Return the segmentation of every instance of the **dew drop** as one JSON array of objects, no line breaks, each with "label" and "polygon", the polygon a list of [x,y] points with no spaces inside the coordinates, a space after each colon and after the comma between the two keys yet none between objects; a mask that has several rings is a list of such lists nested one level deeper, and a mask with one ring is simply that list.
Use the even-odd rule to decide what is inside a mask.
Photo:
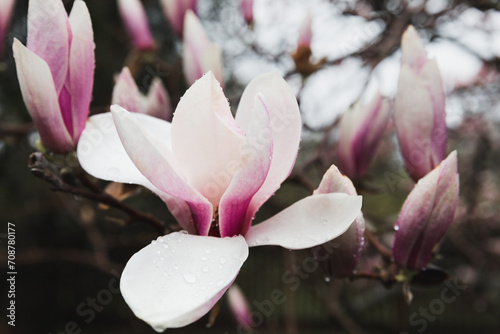
[{"label": "dew drop", "polygon": [[207,259],[207,257],[206,256],[202,256],[201,259],[202,261],[206,261]]},{"label": "dew drop", "polygon": [[327,276],[325,276],[324,279],[325,282],[328,283],[331,281],[331,277]]},{"label": "dew drop", "polygon": [[164,241],[162,237],[160,237],[157,239],[159,243],[163,243]]},{"label": "dew drop", "polygon": [[156,245],[157,241],[156,243],[156,240],[153,240],[151,243],[153,246]]},{"label": "dew drop", "polygon": [[206,249],[205,252],[206,254],[210,254],[212,251],[210,249]]},{"label": "dew drop", "polygon": [[219,280],[216,285],[218,287],[223,287],[221,286],[225,283],[224,282],[223,280]]},{"label": "dew drop", "polygon": [[174,264],[173,267],[174,270],[178,270],[179,268],[177,264]]},{"label": "dew drop", "polygon": [[185,281],[190,284],[192,284],[196,282],[196,276],[194,274],[190,273],[185,273],[183,276]]},{"label": "dew drop", "polygon": [[394,228],[395,231],[398,231],[399,230],[399,226],[397,224]]},{"label": "dew drop", "polygon": [[322,224],[326,226],[327,225],[328,221],[327,219],[323,219]]},{"label": "dew drop", "polygon": [[165,244],[165,243],[161,246],[165,249],[169,248],[168,247],[168,244]]},{"label": "dew drop", "polygon": [[221,257],[219,261],[222,265],[223,264],[227,263],[227,258],[225,257]]},{"label": "dew drop", "polygon": [[207,272],[209,271],[209,268],[205,266],[206,267],[203,267],[202,271],[206,273]]}]

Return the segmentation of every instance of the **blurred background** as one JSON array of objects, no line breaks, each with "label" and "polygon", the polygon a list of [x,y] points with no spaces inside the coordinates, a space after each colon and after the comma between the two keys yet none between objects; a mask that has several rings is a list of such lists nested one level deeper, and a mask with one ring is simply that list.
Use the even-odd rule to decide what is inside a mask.
[{"label": "blurred background", "polygon": [[[278,192],[259,210],[256,221],[261,221],[309,194],[331,164],[337,163],[336,148],[339,116],[357,100],[368,100],[378,90],[390,99],[395,95],[401,55],[399,42],[404,29],[412,23],[419,32],[430,56],[437,58],[447,93],[448,151],[457,150],[461,188],[459,208],[432,263],[450,276],[447,282],[431,275],[421,282],[409,284],[414,297],[410,305],[406,303],[402,284],[383,284],[375,279],[333,279],[311,264],[311,251],[289,251],[277,247],[253,248],[236,281],[251,304],[255,333],[500,333],[500,80],[500,3],[494,0],[332,1],[254,0],[254,22],[248,25],[242,17],[239,0],[199,0],[198,14],[210,39],[222,48],[224,63],[224,90],[234,111],[246,83],[258,74],[278,70],[293,88],[299,101],[304,124],[301,147],[294,171]],[[0,67],[0,266],[4,272],[1,283],[2,309],[7,308],[7,222],[16,224],[16,327],[8,326],[5,317],[0,324],[0,333],[155,333],[148,325],[136,318],[116,290],[117,279],[129,257],[158,236],[158,231],[140,219],[128,225],[125,212],[70,194],[52,191],[50,185],[32,175],[26,164],[38,138],[22,100],[11,50],[13,38],[26,42],[27,0],[18,0],[4,44]],[[162,79],[175,106],[187,87],[182,71],[181,43],[166,19],[158,0],[143,0],[158,49],[150,54],[138,54],[132,48],[114,1],[85,0],[93,20],[96,48],[96,66],[91,115],[108,111],[115,77],[125,64],[137,63],[136,82],[142,92],[146,92],[154,76]],[[356,188],[364,197],[363,211],[369,229],[390,249],[394,236],[393,226],[402,204],[414,185],[403,166],[394,134],[394,126],[390,123],[367,176]],[[239,328],[224,297],[212,328],[206,328],[209,315],[184,328],[167,330],[176,333],[246,333],[251,331]],[[151,214],[173,229],[177,225],[161,200],[145,189],[133,188],[134,194],[123,202],[138,211]],[[306,15],[310,15],[312,26],[310,73],[299,73],[292,56],[296,48],[299,29]],[[375,271],[383,265],[383,258],[367,243],[358,271]],[[276,289],[284,294],[285,302],[268,309],[262,308]],[[456,297],[449,302],[442,300],[445,288]],[[66,9],[71,9],[72,0],[65,0]]]}]

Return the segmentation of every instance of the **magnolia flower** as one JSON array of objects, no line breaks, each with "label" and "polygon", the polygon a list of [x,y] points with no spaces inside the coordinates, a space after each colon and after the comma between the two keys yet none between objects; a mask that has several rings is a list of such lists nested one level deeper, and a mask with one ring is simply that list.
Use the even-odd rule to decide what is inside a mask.
[{"label": "magnolia flower", "polygon": [[2,55],[3,51],[4,40],[6,35],[7,31],[12,15],[15,3],[15,0],[3,0],[1,1],[0,2],[0,56]]},{"label": "magnolia flower", "polygon": [[42,142],[46,148],[56,153],[66,153],[71,151],[75,148],[88,116],[93,84],[94,63],[94,48],[92,24],[89,13],[84,1],[80,0],[75,0],[69,19],[61,0],[29,0],[27,48],[16,39],[14,40],[13,49],[19,82],[24,101],[38,131]]},{"label": "magnolia flower", "polygon": [[161,0],[161,2],[164,12],[176,34],[177,34],[180,38],[183,34],[184,23],[186,11],[190,10],[196,13],[197,0]]},{"label": "magnolia flower", "polygon": [[312,24],[310,11],[309,13],[308,11],[300,27],[299,32],[298,43],[298,47],[305,47],[310,48],[311,44],[312,34],[312,29],[311,24]]},{"label": "magnolia flower", "polygon": [[149,89],[147,96],[144,96],[139,90],[128,68],[124,67],[118,77],[117,77],[112,96],[112,104],[116,104],[121,106],[131,112],[136,112],[152,116],[166,120],[171,120],[172,114],[169,96],[161,80],[158,78],[153,79],[152,83]]},{"label": "magnolia flower", "polygon": [[132,39],[134,47],[139,50],[149,50],[155,47],[155,43],[150,30],[145,10],[140,0],[118,0],[118,7],[120,14],[128,33]]},{"label": "magnolia flower", "polygon": [[185,14],[184,27],[183,54],[183,65],[185,77],[188,84],[191,85],[205,73],[211,71],[219,82],[223,84],[222,77],[223,68],[222,63],[222,54],[220,48],[210,41],[198,17],[189,9]]},{"label": "magnolia flower", "polygon": [[251,24],[252,23],[254,19],[253,14],[253,9],[254,1],[252,0],[241,0],[241,10],[243,14],[243,16],[247,24]]},{"label": "magnolia flower", "polygon": [[423,44],[414,28],[410,25],[402,37],[401,47],[402,51],[402,62],[395,102],[395,123],[400,147],[407,169],[415,181],[421,178],[437,166],[445,157],[447,138],[447,131],[445,119],[445,94],[442,79],[435,59],[428,60]]},{"label": "magnolia flower", "polygon": [[[355,270],[360,258],[365,242],[364,238],[365,222],[362,212],[355,219],[348,229],[340,236],[330,241],[326,245],[318,246],[312,250],[320,266],[327,275],[331,275],[340,278],[349,277]],[[357,195],[356,189],[350,179],[340,173],[336,166],[332,165],[325,174],[318,188],[314,191],[314,195],[333,193],[344,193],[350,195]],[[328,255],[323,253],[331,249],[334,250]]]},{"label": "magnolia flower", "polygon": [[340,131],[337,149],[337,154],[341,170],[350,177],[355,179],[363,177],[366,173],[381,138],[387,125],[389,119],[391,108],[391,103],[385,99],[378,93],[366,106],[358,102],[352,108],[343,114],[340,124]]},{"label": "magnolia flower", "polygon": [[259,208],[279,187],[288,176],[295,162],[301,134],[301,119],[295,95],[284,80],[276,73],[258,76],[248,85],[243,94],[234,120],[227,100],[213,74],[209,72],[189,88],[177,106],[172,124],[146,115],[130,113],[118,106],[111,106],[111,112],[91,117],[78,147],[78,158],[83,168],[96,177],[113,181],[145,185],[164,200],[181,226],[190,234],[177,232],[160,237],[134,255],[127,264],[122,276],[121,289],[124,298],[135,314],[159,331],[169,327],[182,327],[199,319],[217,302],[232,283],[248,255],[248,246],[278,245],[291,249],[309,248],[332,239],[345,231],[359,213],[361,205],[361,197],[339,194],[323,194],[307,197],[260,224],[251,227],[252,220]]},{"label": "magnolia flower", "polygon": [[458,203],[459,193],[459,176],[457,172],[457,154],[454,150],[440,165],[418,181],[404,203],[395,226],[396,231],[393,249],[393,256],[396,263],[403,268],[419,270],[426,266],[431,259],[433,250],[444,234],[452,221]]}]

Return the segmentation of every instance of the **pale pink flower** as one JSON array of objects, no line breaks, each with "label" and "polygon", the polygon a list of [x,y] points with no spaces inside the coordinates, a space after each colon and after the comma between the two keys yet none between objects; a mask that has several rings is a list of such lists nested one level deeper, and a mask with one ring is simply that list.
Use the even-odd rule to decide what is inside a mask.
[{"label": "pale pink flower", "polygon": [[2,55],[3,51],[4,40],[6,36],[8,27],[11,20],[13,11],[15,6],[15,0],[1,0],[0,3],[0,56]]},{"label": "pale pink flower", "polygon": [[118,7],[120,15],[128,33],[132,40],[134,47],[139,50],[149,50],[155,48],[155,42],[152,36],[145,10],[140,0],[118,0]]},{"label": "pale pink flower", "polygon": [[183,33],[185,16],[186,12],[190,10],[196,14],[197,0],[161,0],[160,2],[163,8],[165,15],[168,19],[177,36],[182,37]]},{"label": "pale pink flower", "polygon": [[309,248],[330,240],[344,232],[360,212],[361,197],[342,194],[322,194],[306,197],[265,221],[253,226],[252,221],[257,211],[274,193],[291,172],[298,150],[302,126],[297,102],[291,89],[278,73],[262,75],[254,79],[245,89],[234,119],[222,90],[212,73],[208,73],[189,88],[178,104],[171,123],[145,115],[129,112],[118,106],[111,106],[111,112],[91,117],[78,146],[78,158],[83,168],[95,177],[118,182],[140,184],[150,189],[163,199],[179,223],[187,232],[175,232],[159,238],[135,254],[128,262],[122,276],[121,289],[124,298],[135,314],[159,331],[169,327],[181,327],[193,322],[208,312],[231,285],[248,255],[248,248],[253,246],[278,245],[291,249]]}]

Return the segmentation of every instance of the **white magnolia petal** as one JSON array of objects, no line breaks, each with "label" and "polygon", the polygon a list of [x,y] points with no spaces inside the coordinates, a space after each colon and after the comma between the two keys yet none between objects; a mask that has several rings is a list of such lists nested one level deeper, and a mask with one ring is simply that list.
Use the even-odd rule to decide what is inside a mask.
[{"label": "white magnolia petal", "polygon": [[361,211],[362,197],[336,193],[329,194],[320,194],[307,197],[293,204],[276,215],[261,223],[251,227],[245,237],[249,246],[278,245],[290,249],[303,249],[313,247],[329,241],[345,232]]},{"label": "white magnolia petal", "polygon": [[[142,174],[137,168],[127,154],[120,139],[114,123],[113,118],[111,113],[103,113],[89,118],[79,141],[77,151],[78,159],[83,169],[95,177],[105,180],[126,183],[140,184],[154,191],[157,190]],[[136,113],[132,115],[153,135],[158,138],[167,145],[170,145],[170,123],[164,121],[153,117]]]},{"label": "white magnolia petal", "polygon": [[248,247],[243,237],[221,238],[191,235],[180,232],[176,232],[159,238],[138,252],[128,261],[121,278],[120,287],[123,297],[136,316],[147,322],[157,331],[185,326],[197,320],[209,311],[231,285],[248,255]]}]

